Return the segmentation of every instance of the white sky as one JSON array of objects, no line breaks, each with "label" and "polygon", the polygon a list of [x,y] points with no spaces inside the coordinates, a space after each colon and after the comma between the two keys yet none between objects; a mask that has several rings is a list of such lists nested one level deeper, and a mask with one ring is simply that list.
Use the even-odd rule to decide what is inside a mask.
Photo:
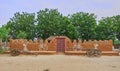
[{"label": "white sky", "polygon": [[60,12],[64,15],[72,14],[78,12],[82,12],[95,13],[93,14],[97,15],[97,19],[98,21],[101,17],[114,16],[112,15],[117,15],[119,14],[120,16],[120,0],[0,0],[0,26],[7,23],[11,17],[13,17],[15,12],[27,12],[31,13],[33,12],[37,12],[42,9],[47,8],[52,9],[50,8],[54,9],[52,8],[56,9],[57,8],[59,12]]}]

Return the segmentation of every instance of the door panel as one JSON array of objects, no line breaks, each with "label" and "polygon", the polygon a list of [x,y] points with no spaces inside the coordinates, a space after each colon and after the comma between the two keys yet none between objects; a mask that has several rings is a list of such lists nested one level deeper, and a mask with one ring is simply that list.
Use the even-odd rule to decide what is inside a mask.
[{"label": "door panel", "polygon": [[65,38],[57,38],[57,52],[64,52],[65,50]]}]

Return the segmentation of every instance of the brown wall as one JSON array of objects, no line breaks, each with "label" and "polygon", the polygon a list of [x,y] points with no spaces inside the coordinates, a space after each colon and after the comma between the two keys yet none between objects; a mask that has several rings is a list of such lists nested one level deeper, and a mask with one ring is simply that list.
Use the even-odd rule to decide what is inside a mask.
[{"label": "brown wall", "polygon": [[[82,43],[80,42],[78,42],[79,46],[80,44],[82,48],[85,49],[94,48],[95,46],[93,45],[98,44],[98,47],[96,47],[102,51],[112,51],[112,45],[113,47],[112,43],[113,45],[112,40],[108,40],[100,41],[102,40],[98,41],[94,40],[96,41],[86,41]],[[74,44],[73,43],[73,45],[74,45]]]},{"label": "brown wall", "polygon": [[[56,38],[53,38],[48,44],[48,51],[56,51]],[[47,40],[46,39],[46,41],[47,41]]]},{"label": "brown wall", "polygon": [[[41,41],[32,42],[34,41],[28,41],[25,39],[14,39],[16,40],[10,39],[9,46],[11,49],[16,49],[23,50],[23,44],[26,44],[27,45],[27,49],[31,51],[39,51],[43,50],[48,51],[56,51],[56,44],[57,46],[56,41],[57,41],[56,38],[65,38],[65,51],[73,51],[74,47],[74,45],[80,45],[82,49],[85,49],[94,48],[94,44],[98,44],[98,49],[102,50],[103,51],[112,51],[112,47],[113,45],[112,40],[97,41],[89,41],[81,42],[80,40],[78,41],[74,40],[73,43],[68,37],[62,36],[55,36],[57,37],[53,37],[50,41],[49,43],[47,39],[43,42],[43,41],[39,42]],[[40,46],[43,45],[43,48]],[[42,44],[40,43],[42,42]]]}]

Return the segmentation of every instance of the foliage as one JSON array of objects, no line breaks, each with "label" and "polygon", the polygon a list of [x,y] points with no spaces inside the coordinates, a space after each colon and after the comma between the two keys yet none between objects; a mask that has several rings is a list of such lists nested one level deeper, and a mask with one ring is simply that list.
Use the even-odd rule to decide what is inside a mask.
[{"label": "foliage", "polygon": [[120,15],[115,15],[117,16],[113,16],[113,20],[114,26],[113,27],[114,33],[117,39],[120,40]]},{"label": "foliage", "polygon": [[[8,38],[10,34],[10,36],[13,38],[20,38],[33,39],[34,37],[41,38],[45,39],[51,36],[61,36],[59,35],[70,37],[72,39],[90,40],[95,40],[93,39],[101,40],[112,39],[113,41],[117,39],[120,40],[120,15],[118,15],[110,17],[103,18],[96,22],[96,16],[92,13],[78,12],[67,16],[63,16],[57,9],[49,9],[45,8],[44,10],[41,10],[37,12],[37,16],[35,16],[35,13],[29,13],[25,12],[19,13],[20,12],[15,13],[13,17],[11,18],[10,19],[5,27],[0,28],[0,38],[2,38],[2,39],[7,37]],[[10,28],[9,30],[6,28]],[[8,34],[9,32],[9,35]]]},{"label": "foliage", "polygon": [[0,29],[0,39],[7,38],[10,36],[8,35],[10,30],[11,29],[8,29],[4,26],[3,25]]},{"label": "foliage", "polygon": [[75,26],[73,25],[68,17],[62,16],[63,15],[59,13],[57,9],[48,9],[46,8],[45,10],[41,10],[38,12],[37,13],[37,20],[38,22],[37,27],[38,37],[40,37],[44,39],[46,39],[46,38],[51,36],[55,36],[58,35],[56,36],[62,35],[70,37],[72,39],[74,39],[78,37],[78,33]]},{"label": "foliage", "polygon": [[10,29],[8,29],[4,26],[3,25],[0,29],[0,46],[2,46],[2,40],[4,39],[6,42],[9,37],[9,33]]},{"label": "foliage", "polygon": [[72,39],[77,39],[78,37],[78,33],[76,27],[73,26],[73,24],[69,24],[68,26],[67,24],[65,35]]},{"label": "foliage", "polygon": [[110,39],[114,38],[113,33],[114,35],[113,26],[112,18],[108,17],[106,18],[102,18],[99,22],[99,23],[96,28],[96,34],[97,32],[96,37],[96,39],[101,40],[99,39],[103,40]]},{"label": "foliage", "polygon": [[62,16],[58,11],[57,9],[48,9],[46,8],[45,10],[41,10],[38,12],[37,13],[37,23],[38,21],[37,28],[37,33],[38,37],[40,37],[44,39],[50,37],[50,36],[59,35],[59,32],[60,24]]},{"label": "foliage", "polygon": [[92,14],[81,12],[80,12],[70,15],[70,19],[72,23],[77,29],[79,36],[80,39],[85,40],[94,39],[95,37],[94,38],[95,32],[96,22],[95,18],[96,18],[94,14]]},{"label": "foliage", "polygon": [[4,53],[5,50],[1,47],[0,48],[0,54]]},{"label": "foliage", "polygon": [[112,39],[113,41],[117,39],[116,38],[120,40],[120,15],[115,16],[111,17],[103,18],[99,21],[98,27],[97,25],[96,30],[97,35],[96,39],[100,39],[98,40],[102,39],[103,40],[108,39]]},{"label": "foliage", "polygon": [[61,21],[61,24],[59,26],[59,35],[67,36],[68,37],[72,39],[77,39],[78,37],[78,33],[77,29],[72,23],[68,17],[63,17]]},{"label": "foliage", "polygon": [[26,38],[27,35],[24,31],[20,31],[18,35],[17,34],[17,38],[21,39],[22,37],[22,39]]},{"label": "foliage", "polygon": [[28,13],[24,12],[20,13],[18,12],[14,14],[14,17],[10,18],[10,20],[7,24],[6,26],[8,26],[6,27],[11,29],[9,34],[11,34],[9,35],[13,37],[11,38],[17,38],[17,36],[18,36],[20,32],[18,31],[24,31],[28,36],[25,37],[28,39],[32,39],[35,33],[35,23],[34,25],[35,21],[35,14],[33,13]]},{"label": "foliage", "polygon": [[115,40],[113,44],[120,44],[120,41],[119,40]]}]

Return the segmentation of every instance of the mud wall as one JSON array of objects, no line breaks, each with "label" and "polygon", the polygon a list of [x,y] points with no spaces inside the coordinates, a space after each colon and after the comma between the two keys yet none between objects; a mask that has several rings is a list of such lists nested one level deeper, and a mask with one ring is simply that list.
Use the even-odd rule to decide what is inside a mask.
[{"label": "mud wall", "polygon": [[[9,47],[12,49],[15,49],[24,50],[25,46],[29,51],[56,51],[57,41],[57,39],[55,39],[59,37],[53,37],[55,38],[53,38],[50,40],[46,39],[44,42],[42,39],[37,41],[32,42],[34,41],[31,40],[27,41],[29,40],[23,39],[13,39],[15,40],[11,39],[10,39],[9,43]],[[74,40],[73,42],[67,37],[63,36],[59,36],[60,39],[61,38],[65,38],[65,51],[74,51],[75,48],[79,48],[79,49],[84,51],[84,49],[95,48],[96,43],[98,45],[96,47],[102,51],[112,51],[112,47],[113,45],[112,40],[108,40],[100,41],[102,40],[96,41],[97,40],[91,41],[87,41],[81,42],[79,39],[78,41]]]}]

